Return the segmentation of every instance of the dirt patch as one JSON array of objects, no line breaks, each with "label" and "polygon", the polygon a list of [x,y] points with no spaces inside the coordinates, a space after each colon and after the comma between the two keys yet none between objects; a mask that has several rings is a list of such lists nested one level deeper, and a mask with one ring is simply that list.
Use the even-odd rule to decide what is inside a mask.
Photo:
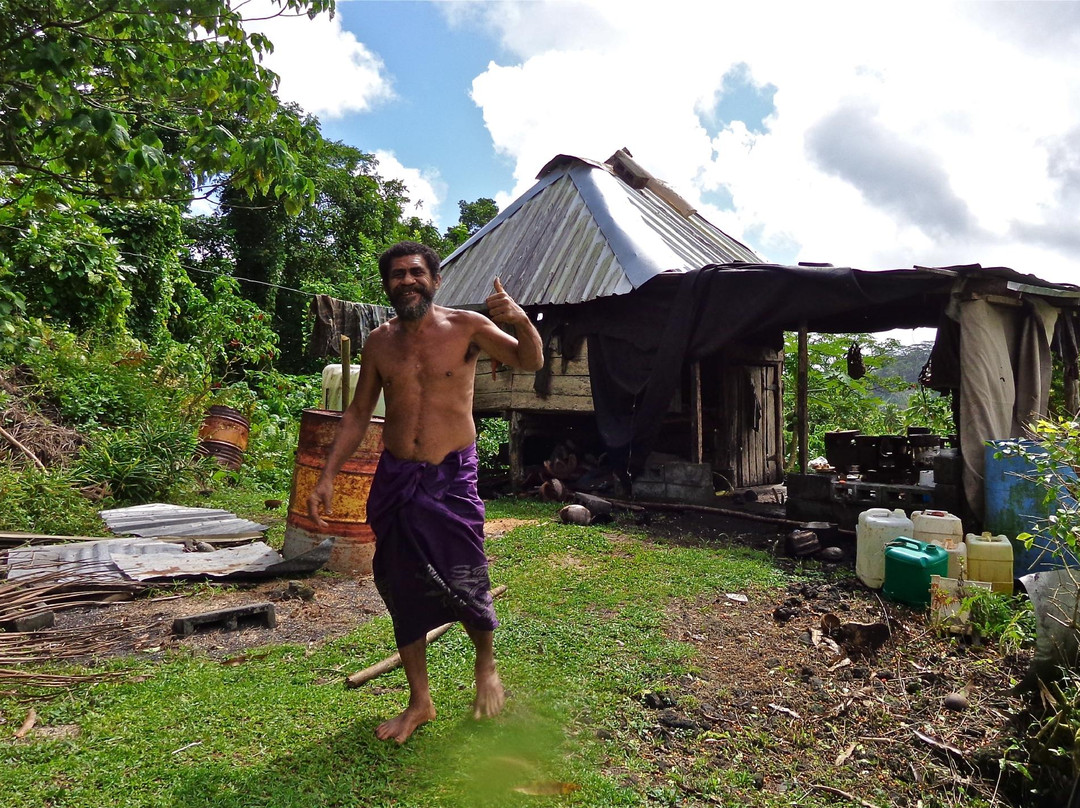
[{"label": "dirt patch", "polygon": [[[90,631],[96,626],[112,626],[119,623],[132,627],[128,642],[110,649],[110,653],[147,654],[154,658],[184,647],[216,658],[227,658],[252,648],[272,644],[317,645],[346,634],[376,615],[385,614],[386,610],[370,576],[359,577],[321,573],[302,580],[302,587],[311,587],[310,600],[290,594],[288,581],[274,580],[246,586],[198,584],[180,586],[179,593],[142,597],[101,608],[63,611],[56,615],[56,628]],[[208,626],[206,630],[184,637],[173,634],[173,619],[239,606],[245,606],[270,601],[275,607],[276,627],[242,626],[236,631],[223,631],[220,626]]]},{"label": "dirt patch", "polygon": [[521,526],[538,524],[540,520],[530,519],[504,518],[496,518],[485,521],[484,532],[486,538],[490,538],[502,535],[509,531]]},{"label": "dirt patch", "polygon": [[[738,805],[761,805],[789,798],[795,805],[811,798],[880,806],[959,805],[975,796],[988,800],[1025,787],[1019,776],[999,778],[999,761],[1010,741],[1010,717],[1022,712],[1023,705],[1008,689],[1027,667],[1027,659],[1001,659],[995,650],[962,640],[940,638],[928,628],[923,614],[879,599],[848,575],[822,577],[821,583],[793,583],[785,590],[750,594],[744,604],[722,593],[670,611],[672,637],[697,647],[696,670],[659,692],[642,695],[652,743],[642,745],[643,755],[654,766],[654,787],[675,781],[683,792],[710,800],[708,779],[719,775],[736,793]],[[890,634],[877,650],[830,644],[822,631],[822,615],[834,615],[844,624],[886,623]]]}]

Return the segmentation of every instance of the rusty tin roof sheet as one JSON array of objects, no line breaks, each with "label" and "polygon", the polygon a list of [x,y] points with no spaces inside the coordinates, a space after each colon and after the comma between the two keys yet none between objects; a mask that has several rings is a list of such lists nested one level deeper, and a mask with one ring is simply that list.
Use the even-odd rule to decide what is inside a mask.
[{"label": "rusty tin roof sheet", "polygon": [[522,305],[578,303],[605,296],[626,294],[660,273],[689,271],[709,264],[762,261],[753,251],[715,227],[652,177],[635,187],[620,177],[610,165],[561,155],[545,166],[537,183],[443,261],[442,282],[435,301],[445,306],[479,308],[491,291],[493,278],[498,275],[507,291]]}]

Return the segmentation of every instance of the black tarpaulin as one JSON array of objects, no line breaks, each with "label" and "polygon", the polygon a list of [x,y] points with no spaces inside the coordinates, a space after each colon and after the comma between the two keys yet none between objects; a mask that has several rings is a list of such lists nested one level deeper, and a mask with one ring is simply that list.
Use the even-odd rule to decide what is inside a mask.
[{"label": "black tarpaulin", "polygon": [[722,265],[685,273],[659,276],[631,294],[591,301],[561,312],[565,320],[564,343],[587,337],[594,404],[600,433],[609,450],[622,458],[643,461],[679,382],[684,362],[712,355],[736,339],[782,346],[782,331],[797,329],[802,321],[814,332],[855,332],[936,326],[958,275],[954,270],[930,269],[875,272],[838,267],[787,267],[768,265]]}]

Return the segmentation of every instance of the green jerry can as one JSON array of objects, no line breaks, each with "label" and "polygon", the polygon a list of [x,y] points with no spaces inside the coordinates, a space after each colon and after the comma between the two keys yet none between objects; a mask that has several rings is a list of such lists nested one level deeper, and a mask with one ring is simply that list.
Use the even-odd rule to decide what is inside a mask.
[{"label": "green jerry can", "polygon": [[929,607],[931,576],[936,575],[947,578],[949,554],[943,547],[905,537],[899,537],[889,542],[885,549],[885,578],[882,592],[888,599],[921,608]]}]

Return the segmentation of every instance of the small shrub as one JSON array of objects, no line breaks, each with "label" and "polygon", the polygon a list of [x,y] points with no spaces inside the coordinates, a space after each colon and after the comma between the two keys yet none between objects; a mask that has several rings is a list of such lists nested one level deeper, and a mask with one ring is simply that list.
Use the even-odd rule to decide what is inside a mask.
[{"label": "small shrub", "polygon": [[1030,600],[1025,597],[1013,597],[989,590],[974,588],[965,598],[962,608],[969,611],[971,625],[982,637],[997,642],[1001,651],[1007,654],[1013,654],[1034,644],[1036,632],[1034,611]]},{"label": "small shrub", "polygon": [[81,337],[39,323],[39,334],[30,343],[21,360],[36,380],[36,396],[48,402],[66,424],[74,426],[110,425],[125,426],[156,418],[172,419],[178,394],[174,386],[164,382],[155,366],[137,343],[95,343],[92,336]]},{"label": "small shrub", "polygon": [[0,530],[30,532],[58,535],[100,535],[103,531],[103,523],[96,512],[109,504],[92,502],[80,493],[78,481],[70,471],[58,469],[42,471],[32,466],[18,469],[0,465],[0,502],[4,503],[0,511]]},{"label": "small shrub", "polygon": [[76,477],[85,484],[107,486],[113,498],[119,503],[136,504],[169,499],[180,489],[194,486],[203,461],[196,456],[197,436],[194,426],[181,420],[170,422],[150,422],[132,427],[97,432],[91,435],[90,443],[82,449],[75,465]]},{"label": "small shrub", "polygon": [[505,419],[497,417],[480,418],[477,424],[477,448],[480,468],[487,472],[496,472],[505,471],[507,467],[500,459],[500,446],[509,440],[509,424]]}]

